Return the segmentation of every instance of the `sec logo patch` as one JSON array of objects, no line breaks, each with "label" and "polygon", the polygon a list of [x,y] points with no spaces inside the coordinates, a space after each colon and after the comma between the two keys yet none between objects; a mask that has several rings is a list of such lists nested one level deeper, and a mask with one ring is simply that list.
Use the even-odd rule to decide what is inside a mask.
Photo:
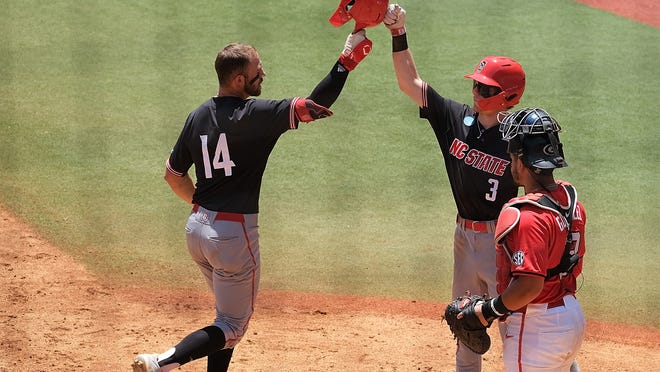
[{"label": "sec logo patch", "polygon": [[524,262],[524,254],[522,251],[518,251],[514,253],[512,257],[512,260],[515,266],[521,266]]}]

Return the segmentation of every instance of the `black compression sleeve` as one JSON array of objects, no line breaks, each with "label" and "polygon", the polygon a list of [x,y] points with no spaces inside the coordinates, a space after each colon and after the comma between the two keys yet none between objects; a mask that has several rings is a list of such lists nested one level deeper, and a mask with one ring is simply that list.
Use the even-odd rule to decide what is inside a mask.
[{"label": "black compression sleeve", "polygon": [[229,367],[233,353],[233,348],[228,349],[224,349],[208,355],[207,362],[207,371],[227,371]]},{"label": "black compression sleeve", "polygon": [[181,365],[185,364],[193,360],[204,357],[223,349],[225,345],[225,337],[223,331],[219,328],[215,326],[209,326],[191,333],[187,336],[174,347],[174,354],[168,358],[159,361],[160,366],[165,366],[169,364],[177,363]]},{"label": "black compression sleeve", "polygon": [[348,76],[349,71],[337,61],[326,77],[322,80],[318,84],[307,98],[311,99],[318,104],[328,108],[335,102],[342,90]]}]

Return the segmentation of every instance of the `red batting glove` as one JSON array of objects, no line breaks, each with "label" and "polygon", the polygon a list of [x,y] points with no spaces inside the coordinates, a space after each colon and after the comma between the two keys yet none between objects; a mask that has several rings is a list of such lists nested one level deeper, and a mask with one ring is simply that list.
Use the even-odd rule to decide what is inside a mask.
[{"label": "red batting glove", "polygon": [[296,117],[299,121],[305,122],[309,122],[334,115],[332,111],[325,107],[317,104],[313,100],[306,98],[298,98],[294,104],[294,108]]},{"label": "red batting glove", "polygon": [[356,68],[359,63],[371,52],[372,46],[372,41],[367,38],[365,29],[361,29],[353,33],[349,34],[346,40],[344,48],[340,56],[339,61],[349,72]]}]

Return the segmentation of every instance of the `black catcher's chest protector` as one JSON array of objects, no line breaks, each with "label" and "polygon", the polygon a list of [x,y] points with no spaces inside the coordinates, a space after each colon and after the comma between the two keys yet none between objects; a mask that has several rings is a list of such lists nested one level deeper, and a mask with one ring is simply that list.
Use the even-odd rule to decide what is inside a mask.
[{"label": "black catcher's chest protector", "polygon": [[[547,195],[529,195],[523,198],[519,198],[511,203],[504,206],[504,210],[508,207],[514,207],[518,209],[523,205],[528,204],[532,204],[544,209],[553,211],[559,215],[566,223],[568,227],[568,232],[565,245],[565,249],[559,264],[552,268],[548,269],[546,278],[550,278],[557,275],[564,276],[569,275],[580,260],[578,253],[577,245],[579,237],[579,232],[572,231],[573,226],[572,224],[573,218],[577,204],[577,198],[576,191],[572,185],[561,185],[565,190],[569,198],[569,203],[568,208],[564,208]],[[503,244],[506,234],[517,225],[519,218],[519,211],[518,217],[508,223],[507,226],[497,226],[496,236],[495,236],[497,244]]]}]

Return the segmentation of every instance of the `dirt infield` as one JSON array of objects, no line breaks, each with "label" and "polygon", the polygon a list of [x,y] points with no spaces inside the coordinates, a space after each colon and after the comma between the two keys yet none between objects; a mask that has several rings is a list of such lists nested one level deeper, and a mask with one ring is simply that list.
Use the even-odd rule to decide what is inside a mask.
[{"label": "dirt infield", "polygon": [[599,8],[607,11],[616,14],[659,28],[660,28],[660,3],[656,0],[578,0],[576,1],[595,8]]},{"label": "dirt infield", "polygon": [[[162,352],[190,331],[206,325],[213,315],[213,300],[208,292],[149,290],[117,287],[91,275],[79,263],[42,239],[27,226],[0,209],[0,249],[2,306],[0,310],[0,371],[128,371],[132,356],[141,352]],[[447,326],[438,319],[444,304],[406,301],[390,299],[262,291],[258,299],[256,312],[247,335],[237,348],[232,363],[231,371],[453,371],[454,346]],[[624,327],[620,325],[589,322],[586,339],[579,360],[584,371],[637,371],[660,370],[660,330]],[[494,346],[486,355],[484,371],[501,371],[501,343],[493,336]],[[181,367],[181,371],[205,371],[205,362],[197,361]]]}]

